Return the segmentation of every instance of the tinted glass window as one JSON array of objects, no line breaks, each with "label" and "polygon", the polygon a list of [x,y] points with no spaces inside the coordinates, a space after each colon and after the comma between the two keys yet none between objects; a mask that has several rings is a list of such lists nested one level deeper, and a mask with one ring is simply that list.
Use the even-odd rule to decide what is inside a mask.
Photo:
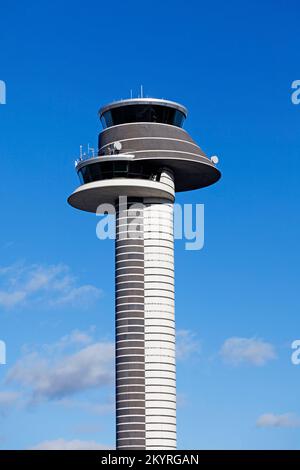
[{"label": "tinted glass window", "polygon": [[105,179],[118,178],[130,178],[153,179],[159,178],[161,172],[151,164],[135,162],[136,163],[116,161],[118,162],[112,162],[94,163],[83,167],[77,172],[81,183],[84,184]]},{"label": "tinted glass window", "polygon": [[115,125],[133,122],[153,122],[169,124],[181,127],[185,118],[185,114],[174,108],[164,106],[147,104],[148,105],[140,104],[135,105],[129,105],[110,109],[102,115],[101,119],[103,127],[110,127]]}]

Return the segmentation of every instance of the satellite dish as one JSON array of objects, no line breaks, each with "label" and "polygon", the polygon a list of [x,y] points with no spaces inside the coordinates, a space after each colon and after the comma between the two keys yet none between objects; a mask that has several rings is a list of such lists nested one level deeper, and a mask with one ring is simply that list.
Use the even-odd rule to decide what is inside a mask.
[{"label": "satellite dish", "polygon": [[211,159],[212,163],[217,164],[218,164],[219,160],[220,159],[216,156],[212,156]]},{"label": "satellite dish", "polygon": [[114,142],[113,146],[115,150],[120,151],[122,149],[122,145],[121,142],[117,141],[115,142]]}]

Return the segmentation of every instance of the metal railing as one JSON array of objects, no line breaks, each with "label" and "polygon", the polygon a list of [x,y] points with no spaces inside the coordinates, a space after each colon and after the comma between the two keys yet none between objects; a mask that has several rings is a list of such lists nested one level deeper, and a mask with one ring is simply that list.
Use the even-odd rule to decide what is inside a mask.
[{"label": "metal railing", "polygon": [[122,155],[129,155],[127,156],[134,154],[135,150],[126,149],[126,151],[122,152],[122,146],[118,147],[115,146],[120,142],[116,142],[118,143],[114,143],[111,145],[106,147],[106,152],[100,149],[95,150],[95,148],[89,146],[89,144],[88,143],[87,150],[88,151],[84,151],[82,145],[80,145],[80,153],[79,158],[75,159],[75,167],[76,167],[82,162],[91,159],[101,157],[116,157],[121,154]]}]

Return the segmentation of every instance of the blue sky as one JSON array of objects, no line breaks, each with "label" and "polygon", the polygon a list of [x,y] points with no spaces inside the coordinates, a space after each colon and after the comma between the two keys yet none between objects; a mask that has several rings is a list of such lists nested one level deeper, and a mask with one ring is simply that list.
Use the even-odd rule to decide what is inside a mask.
[{"label": "blue sky", "polygon": [[299,139],[300,107],[291,103],[291,83],[299,77],[298,26],[299,6],[296,1],[224,2],[182,1],[52,1],[7,2],[1,6],[0,56],[0,77],[7,85],[7,104],[0,106],[1,208],[0,257],[0,339],[7,344],[7,365],[0,365],[0,449],[20,449],[36,447],[97,448],[114,446],[114,397],[112,372],[114,319],[114,242],[96,239],[96,216],[72,210],[65,200],[78,183],[73,164],[82,143],[95,144],[101,127],[96,113],[101,104],[127,97],[143,83],[146,95],[177,100],[189,108],[186,128],[208,155],[218,154],[223,178],[215,187],[178,195],[177,203],[205,203],[205,245],[202,251],[185,251],[183,241],[176,242],[176,313],[179,349],[178,368],[178,448],[195,449],[295,449],[300,447],[300,408],[297,392],[300,376],[300,366],[291,365],[291,342],[300,337],[299,264]]}]

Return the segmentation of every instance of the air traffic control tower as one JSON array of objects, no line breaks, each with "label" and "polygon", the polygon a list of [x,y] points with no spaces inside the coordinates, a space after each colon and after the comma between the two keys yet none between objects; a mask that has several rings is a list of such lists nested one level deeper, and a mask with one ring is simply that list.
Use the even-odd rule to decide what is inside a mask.
[{"label": "air traffic control tower", "polygon": [[113,204],[116,216],[115,266],[116,384],[116,437],[117,449],[176,449],[176,375],[175,342],[173,205],[176,192],[200,189],[217,182],[221,175],[213,160],[209,159],[182,126],[187,114],[186,108],[176,102],[151,98],[140,98],[114,102],[101,108],[99,113],[103,128],[99,135],[98,155],[82,158],[77,162],[76,168],[81,184],[68,199],[69,204],[78,209],[95,213],[100,204]]}]

